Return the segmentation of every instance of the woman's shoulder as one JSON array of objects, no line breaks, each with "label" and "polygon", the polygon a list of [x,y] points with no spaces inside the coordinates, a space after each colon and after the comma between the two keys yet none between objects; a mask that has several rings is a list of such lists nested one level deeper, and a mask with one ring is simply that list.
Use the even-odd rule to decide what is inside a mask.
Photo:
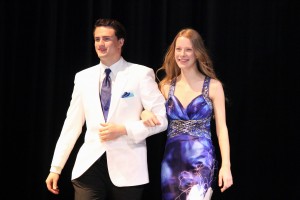
[{"label": "woman's shoulder", "polygon": [[223,86],[221,81],[217,79],[211,78],[209,86],[209,95],[211,99],[213,99],[217,96],[221,95],[222,96],[224,95]]},{"label": "woman's shoulder", "polygon": [[220,80],[214,78],[210,78],[210,87],[213,88],[217,88],[222,87],[222,84]]},{"label": "woman's shoulder", "polygon": [[165,98],[169,97],[168,96],[169,91],[171,86],[170,82],[165,82],[161,85],[161,89],[160,87],[162,93]]}]

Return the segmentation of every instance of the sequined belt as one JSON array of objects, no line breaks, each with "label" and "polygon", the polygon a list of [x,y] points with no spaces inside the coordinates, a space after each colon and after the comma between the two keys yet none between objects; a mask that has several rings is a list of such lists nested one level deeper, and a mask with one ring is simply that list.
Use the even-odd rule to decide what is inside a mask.
[{"label": "sequined belt", "polygon": [[169,125],[168,138],[171,138],[178,135],[185,134],[186,134],[199,137],[202,136],[204,136],[208,138],[211,138],[211,134],[209,129],[210,125],[210,119],[212,118],[204,118],[206,119],[196,120],[170,120]]}]

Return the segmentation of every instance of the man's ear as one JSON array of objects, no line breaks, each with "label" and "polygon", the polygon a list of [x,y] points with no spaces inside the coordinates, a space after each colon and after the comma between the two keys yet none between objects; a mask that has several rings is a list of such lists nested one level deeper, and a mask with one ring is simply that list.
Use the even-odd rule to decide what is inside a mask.
[{"label": "man's ear", "polygon": [[124,44],[124,40],[125,42],[124,38],[120,38],[119,41],[120,46],[122,47]]}]

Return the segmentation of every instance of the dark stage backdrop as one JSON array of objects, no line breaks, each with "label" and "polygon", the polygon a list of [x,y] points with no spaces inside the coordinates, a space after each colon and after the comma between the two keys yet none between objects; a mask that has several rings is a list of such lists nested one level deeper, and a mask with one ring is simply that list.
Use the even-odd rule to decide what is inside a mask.
[{"label": "dark stage backdrop", "polygon": [[[81,137],[63,171],[60,181],[61,194],[56,196],[48,192],[45,185],[45,180],[48,174],[55,145],[60,133],[70,100],[75,73],[99,62],[94,50],[92,33],[94,21],[100,17],[109,17],[118,19],[126,26],[128,34],[124,56],[126,60],[146,65],[156,70],[162,63],[164,53],[177,32],[183,27],[194,27],[203,37],[213,60],[217,74],[223,82],[228,100],[227,105],[227,120],[231,145],[231,157],[234,186],[224,193],[214,192],[213,200],[294,200],[299,199],[299,127],[299,91],[299,35],[296,31],[299,24],[299,7],[295,1],[283,0],[238,1],[194,0],[177,1],[173,0],[93,0],[77,1],[35,0],[29,1],[1,0],[0,5],[0,26],[1,128],[1,178],[2,188],[1,199],[44,200],[56,199],[69,200],[73,198],[73,190],[70,180],[71,171],[78,148],[82,141]],[[148,138],[148,153],[150,181],[143,200],[160,200],[160,163],[164,149],[165,132]],[[216,143],[215,133],[213,138]]]}]

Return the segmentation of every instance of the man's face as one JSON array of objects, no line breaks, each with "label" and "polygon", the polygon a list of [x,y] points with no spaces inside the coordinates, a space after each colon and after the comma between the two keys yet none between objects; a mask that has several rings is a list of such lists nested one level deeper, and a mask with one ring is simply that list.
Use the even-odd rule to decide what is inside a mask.
[{"label": "man's face", "polygon": [[124,43],[124,39],[122,38],[118,39],[115,34],[115,30],[113,28],[109,27],[97,27],[94,32],[94,43],[96,52],[102,63],[108,66],[109,66],[119,60],[121,53],[122,47]]}]

